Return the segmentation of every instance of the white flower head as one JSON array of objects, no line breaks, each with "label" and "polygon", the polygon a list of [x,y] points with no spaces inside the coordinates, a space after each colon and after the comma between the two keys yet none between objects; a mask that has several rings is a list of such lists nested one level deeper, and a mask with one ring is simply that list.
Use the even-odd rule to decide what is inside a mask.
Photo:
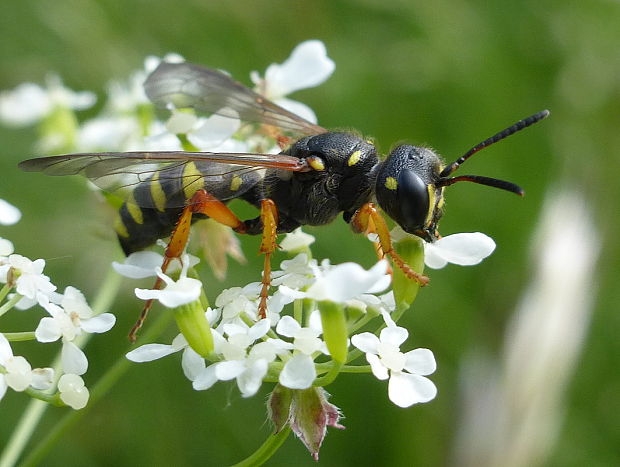
[{"label": "white flower head", "polygon": [[288,59],[283,64],[272,64],[266,69],[265,77],[261,78],[257,72],[251,72],[251,79],[257,86],[259,93],[272,100],[277,104],[294,113],[314,123],[317,121],[314,113],[307,105],[283,97],[298,90],[317,86],[325,81],[333,72],[336,64],[327,56],[325,46],[320,40],[310,40],[301,43],[293,51]]},{"label": "white flower head", "polygon": [[[14,248],[13,244],[10,240],[0,237],[0,267],[8,261],[8,256],[14,252]],[[0,282],[6,282],[2,281],[0,278]]]},{"label": "white flower head", "polygon": [[425,256],[425,264],[429,267],[435,269],[441,269],[449,263],[466,266],[479,264],[482,260],[490,255],[494,250],[496,245],[492,238],[480,232],[472,233],[460,233],[447,236],[440,239],[435,242],[431,243],[424,242]]},{"label": "white flower head", "polygon": [[408,331],[404,328],[396,326],[390,320],[387,327],[382,330],[379,337],[367,332],[355,335],[351,339],[352,344],[366,354],[367,361],[370,363],[373,374],[380,380],[389,379],[388,394],[391,401],[401,407],[408,407],[417,403],[428,402],[435,397],[437,391],[435,385],[425,376],[433,373],[437,367],[431,350],[421,348],[404,353],[400,352],[400,345],[408,338]]},{"label": "white flower head", "polygon": [[194,301],[198,299],[202,288],[202,284],[199,280],[187,277],[187,271],[190,265],[189,259],[188,255],[183,255],[182,262],[183,266],[178,280],[176,281],[163,273],[159,267],[156,270],[157,275],[165,284],[165,288],[156,290],[135,288],[135,293],[138,298],[145,300],[157,299],[163,305],[169,308],[174,308]]},{"label": "white flower head", "polygon": [[34,124],[47,116],[56,108],[67,108],[77,110],[82,110],[91,107],[96,101],[96,95],[91,92],[75,92],[65,87],[58,75],[49,75],[46,80],[46,88],[33,83],[25,83],[21,84],[13,90],[0,92],[0,121],[6,124],[18,127]]}]

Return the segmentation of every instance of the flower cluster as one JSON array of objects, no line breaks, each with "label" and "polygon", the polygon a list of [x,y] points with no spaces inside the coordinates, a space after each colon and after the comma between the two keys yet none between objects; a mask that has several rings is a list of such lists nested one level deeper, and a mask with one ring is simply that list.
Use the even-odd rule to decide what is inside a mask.
[{"label": "flower cluster", "polygon": [[[290,255],[272,272],[266,314],[259,312],[261,282],[223,290],[209,308],[203,285],[191,269],[199,259],[186,254],[162,273],[163,256],[154,251],[137,252],[113,266],[119,274],[134,279],[158,277],[159,290],[136,288],[135,295],[142,300],[154,300],[173,310],[180,332],[170,344],[144,344],[126,355],[133,362],[149,362],[181,351],[182,371],[195,390],[205,390],[222,381],[234,381],[243,397],[254,396],[265,382],[276,384],[267,404],[276,432],[288,425],[316,457],[328,426],[339,428],[340,409],[328,402],[324,388],[341,373],[371,373],[380,380],[388,380],[388,398],[401,408],[432,400],[438,391],[428,377],[437,367],[431,350],[421,348],[401,352],[410,332],[395,323],[414,300],[419,286],[411,281],[400,281],[385,259],[368,269],[354,263],[332,265],[329,260],[316,261],[309,250],[314,238],[299,229],[285,236],[279,247]],[[160,60],[150,56],[142,68],[123,82],[113,82],[108,89],[108,98],[99,115],[79,125],[75,112],[95,104],[93,93],[68,91],[57,77],[50,78],[45,88],[30,83],[0,94],[0,121],[14,125],[40,124],[43,136],[39,146],[44,151],[90,152],[101,151],[166,150],[279,153],[279,142],[275,137],[230,115],[200,115],[185,109],[172,109],[166,122],[158,121],[141,85]],[[62,341],[61,376],[57,384],[59,400],[76,409],[84,406],[89,396],[81,378],[89,363],[75,340],[83,333],[102,333],[114,326],[114,316],[107,313],[95,315],[79,290],[68,286],[62,295],[43,272],[45,260],[32,261],[13,252],[11,243],[0,239],[0,282],[6,284],[1,296],[0,316],[12,307],[23,309],[38,305],[50,315],[41,319],[31,337],[41,342]],[[269,66],[263,78],[256,71],[250,75],[257,92],[310,121],[317,122],[313,111],[302,103],[287,98],[288,93],[323,83],[335,69],[320,40],[300,43],[284,63]],[[408,264],[441,268],[448,264],[475,265],[492,252],[495,246],[491,238],[479,233],[451,235],[429,245],[397,229],[392,234],[396,247],[407,246],[408,253],[401,254]],[[0,333],[0,399],[8,387],[33,394],[51,388],[58,373],[49,368],[32,370],[25,358],[14,355],[9,342],[13,335]],[[225,271],[225,253],[242,258],[237,240],[230,229],[206,220],[198,234],[210,245],[220,245],[205,255],[218,276]],[[14,208],[0,200],[0,224],[9,224],[19,218]],[[182,62],[181,56],[170,54],[163,61]]]},{"label": "flower cluster", "polygon": [[[80,291],[69,285],[62,294],[57,292],[57,288],[44,273],[45,262],[42,258],[34,261],[15,253],[13,245],[9,240],[0,238],[0,284],[4,284],[0,294],[0,316],[12,310],[28,310],[37,305],[45,310],[49,316],[40,318],[34,332],[8,333],[0,333],[0,400],[4,395],[8,387],[20,392],[28,389],[31,396],[58,403],[58,400],[75,409],[83,408],[87,404],[89,394],[81,377],[88,369],[88,359],[77,343],[78,337],[84,333],[100,333],[108,331],[115,324],[115,316],[109,313],[95,315]],[[10,340],[36,340],[42,344],[60,340],[62,344],[60,368],[33,368],[24,356],[14,356]],[[49,391],[58,379],[58,393],[50,395]]]}]

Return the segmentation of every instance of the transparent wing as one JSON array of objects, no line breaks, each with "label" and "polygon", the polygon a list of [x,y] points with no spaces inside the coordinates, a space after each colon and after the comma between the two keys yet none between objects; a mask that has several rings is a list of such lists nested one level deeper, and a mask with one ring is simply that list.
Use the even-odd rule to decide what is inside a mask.
[{"label": "transparent wing", "polygon": [[132,202],[143,207],[182,207],[195,191],[203,188],[222,201],[238,197],[264,178],[265,169],[277,169],[285,171],[307,171],[308,167],[304,161],[292,156],[248,153],[219,153],[168,151],[161,152],[91,153],[63,155],[32,159],[21,162],[19,166],[22,170],[56,176],[71,175],[83,175],[103,190],[125,197],[132,196]]},{"label": "transparent wing", "polygon": [[144,84],[145,93],[151,101],[160,107],[193,108],[200,112],[213,113],[232,118],[237,118],[245,121],[261,123],[278,127],[296,137],[324,133],[326,130],[277,105],[238,82],[235,81],[223,72],[187,63],[170,63],[162,62],[149,76]]}]

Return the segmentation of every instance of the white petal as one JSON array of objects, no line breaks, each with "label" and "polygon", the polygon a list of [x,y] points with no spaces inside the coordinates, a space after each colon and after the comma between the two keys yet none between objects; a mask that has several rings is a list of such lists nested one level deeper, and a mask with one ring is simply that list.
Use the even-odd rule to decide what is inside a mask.
[{"label": "white petal", "polygon": [[270,319],[262,319],[252,326],[248,331],[248,337],[254,341],[264,336],[270,329]]},{"label": "white petal", "polygon": [[14,390],[20,392],[25,390],[29,386],[32,381],[32,371],[31,366],[25,358],[21,356],[16,356],[8,359],[4,364],[5,369],[7,372],[4,376],[6,384]]},{"label": "white petal", "polygon": [[115,325],[116,319],[114,315],[110,313],[105,313],[86,320],[81,320],[81,328],[85,331],[89,333],[103,333],[108,331]]},{"label": "white petal", "polygon": [[190,381],[194,381],[206,367],[205,360],[197,353],[192,349],[187,346],[183,352],[182,359],[182,366],[184,374]]},{"label": "white petal", "polygon": [[389,375],[388,370],[381,362],[380,358],[376,355],[371,353],[366,353],[366,358],[370,365],[374,376],[380,380],[384,380],[388,379]]},{"label": "white petal", "polygon": [[0,364],[2,364],[11,357],[13,356],[13,353],[8,340],[1,332],[0,334]]},{"label": "white petal", "polygon": [[63,341],[61,356],[62,367],[64,372],[79,375],[84,374],[88,368],[88,361],[83,351],[72,342],[67,341]]},{"label": "white petal", "polygon": [[445,266],[445,262],[448,262],[459,265],[474,265],[479,263],[493,252],[495,248],[495,243],[493,239],[482,233],[478,232],[472,233],[462,233],[446,236],[433,243],[425,243],[425,262],[429,267],[438,268]]},{"label": "white petal", "polygon": [[420,375],[428,375],[433,373],[436,369],[436,362],[433,354],[431,350],[423,348],[419,348],[405,353],[405,363],[404,368],[409,372]]},{"label": "white petal", "polygon": [[268,369],[268,365],[267,361],[261,359],[252,363],[248,369],[237,378],[237,385],[239,388],[243,397],[250,397],[256,394],[262,383],[262,380]]},{"label": "white petal", "polygon": [[61,337],[62,333],[58,321],[53,318],[49,317],[45,317],[41,319],[35,331],[35,336],[37,341],[44,343],[49,342],[53,342],[57,340]]},{"label": "white petal", "polygon": [[408,336],[408,332],[406,328],[396,326],[392,327],[391,326],[385,328],[381,330],[379,340],[380,338],[381,343],[387,344],[398,348],[406,340]]},{"label": "white petal", "polygon": [[363,332],[365,333],[358,334],[351,337],[351,343],[360,350],[365,353],[378,354],[378,347],[380,342],[378,337],[374,334],[367,332]]},{"label": "white petal", "polygon": [[301,43],[293,50],[289,58],[281,65],[273,64],[268,67],[265,74],[265,79],[268,85],[267,96],[273,99],[286,95],[300,89],[317,86],[325,81],[333,72],[335,68],[334,62],[328,58],[324,44],[317,40],[310,40]]},{"label": "white petal", "polygon": [[169,118],[166,123],[166,127],[169,132],[175,134],[185,134],[190,132],[194,127],[198,121],[198,117],[194,113],[182,111],[174,110],[173,109],[172,114]]},{"label": "white petal", "polygon": [[21,214],[20,210],[11,204],[4,200],[0,198],[0,225],[12,225],[18,222],[21,218]]},{"label": "white petal", "polygon": [[[230,138],[240,127],[241,123],[240,120],[226,116],[216,115],[201,120],[201,124],[194,130],[188,134],[189,141],[200,149],[203,150],[215,149],[226,140]],[[231,113],[229,110],[227,115]]]},{"label": "white petal", "polygon": [[279,98],[274,100],[274,103],[312,123],[317,123],[318,121],[317,117],[314,111],[308,106],[298,101],[286,98]]},{"label": "white petal", "polygon": [[5,381],[4,375],[0,374],[0,399],[1,401],[5,394],[7,389],[7,385]]},{"label": "white petal", "polygon": [[86,406],[89,396],[89,391],[84,385],[84,381],[80,376],[73,374],[66,374],[60,377],[58,384],[58,388],[60,392],[60,397],[63,402],[76,410],[78,410]]},{"label": "white petal", "polygon": [[399,407],[408,407],[414,404],[419,403],[427,402],[433,399],[437,395],[437,390],[432,381],[422,376],[406,374],[407,373],[392,373],[388,386],[388,391],[389,399]]},{"label": "white petal", "polygon": [[216,376],[216,368],[217,364],[214,364],[207,367],[200,372],[193,381],[192,386],[195,390],[204,390],[208,389],[214,385],[218,380]]},{"label": "white petal", "polygon": [[279,377],[279,381],[282,385],[291,389],[305,389],[310,387],[316,377],[316,370],[314,362],[310,356],[303,354],[297,354],[286,363]]},{"label": "white petal", "polygon": [[225,381],[230,380],[236,378],[246,370],[245,360],[233,360],[231,361],[223,361],[215,364],[215,372],[217,379]]},{"label": "white petal", "polygon": [[35,123],[49,113],[51,109],[51,103],[46,91],[39,85],[32,83],[22,83],[13,90],[9,91],[4,91],[0,93],[0,121],[8,125],[17,127],[29,125]]},{"label": "white petal", "polygon": [[51,388],[53,384],[54,376],[54,370],[51,368],[37,368],[32,371],[32,380],[31,385],[34,389],[43,390],[47,390]]},{"label": "white petal", "polygon": [[281,335],[288,337],[294,337],[297,332],[301,329],[301,325],[292,317],[287,315],[281,318],[276,327],[276,332]]},{"label": "white petal", "polygon": [[139,347],[127,353],[126,358],[131,361],[139,363],[152,361],[166,356],[176,352],[179,349],[175,349],[172,345],[158,344],[155,343],[151,344],[147,344]]},{"label": "white petal", "polygon": [[345,302],[361,294],[366,293],[371,289],[376,292],[378,284],[385,288],[389,283],[389,278],[386,282],[385,277],[389,277],[386,273],[388,265],[386,260],[382,260],[366,272],[359,264],[353,263],[343,263],[331,268],[310,287],[307,292],[307,297],[319,300],[328,300],[341,303]]},{"label": "white petal", "polygon": [[[315,242],[315,237],[302,231],[301,226],[292,232],[286,234],[284,238],[280,243],[280,248],[284,251],[295,251],[303,249],[308,247]],[[307,263],[307,256],[305,261]]]},{"label": "white petal", "polygon": [[163,261],[163,256],[155,252],[149,251],[141,251],[130,254],[123,263],[113,262],[112,265],[115,271],[119,274],[128,278],[137,279],[156,276],[155,269],[161,265]]},{"label": "white petal", "polygon": [[10,240],[6,239],[0,237],[0,256],[8,256],[14,253],[14,248],[13,244]]}]

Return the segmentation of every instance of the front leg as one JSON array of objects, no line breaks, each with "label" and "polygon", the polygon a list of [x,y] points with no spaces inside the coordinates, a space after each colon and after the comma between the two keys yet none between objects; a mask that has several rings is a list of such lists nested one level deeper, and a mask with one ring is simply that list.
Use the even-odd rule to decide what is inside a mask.
[{"label": "front leg", "polygon": [[351,227],[357,233],[365,233],[363,234],[373,233],[377,234],[379,238],[379,247],[382,254],[391,257],[395,265],[400,268],[407,277],[415,281],[422,286],[428,285],[429,278],[413,270],[396,252],[393,247],[388,227],[383,218],[374,204],[375,203],[366,203],[354,213],[351,219]]}]

